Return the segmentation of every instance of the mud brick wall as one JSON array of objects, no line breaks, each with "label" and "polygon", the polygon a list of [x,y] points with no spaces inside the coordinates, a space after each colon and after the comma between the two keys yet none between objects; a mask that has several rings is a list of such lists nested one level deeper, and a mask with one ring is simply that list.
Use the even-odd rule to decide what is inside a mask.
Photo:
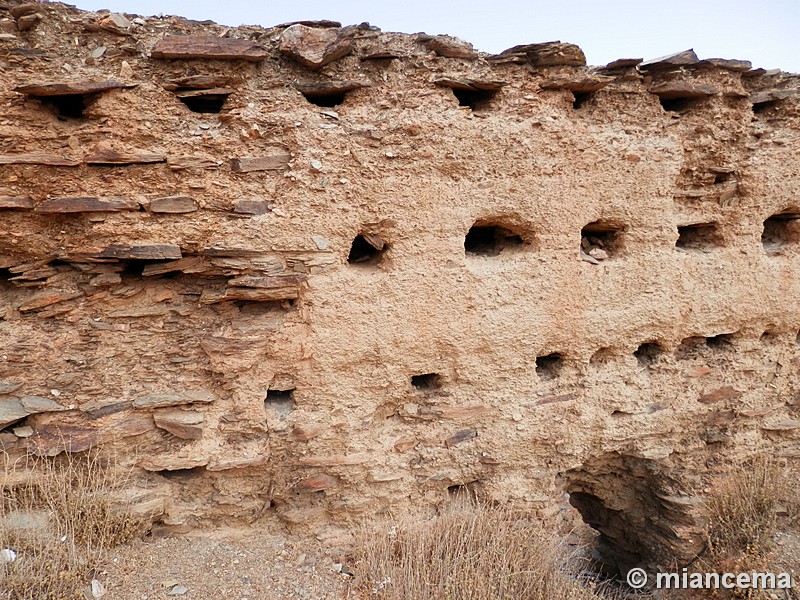
[{"label": "mud brick wall", "polygon": [[496,502],[513,502],[556,521],[571,503],[601,534],[601,552],[610,565],[622,568],[698,549],[699,493],[707,479],[757,451],[795,460],[800,453],[800,163],[799,77],[733,60],[699,59],[692,50],[652,61],[625,59],[590,68],[578,46],[557,42],[530,44],[489,56],[452,37],[385,33],[366,24],[347,28],[331,22],[231,28],[179,19],[82,12],[63,4],[0,2],[0,444],[9,457],[100,449],[135,467],[131,497],[164,527],[182,531],[204,524],[273,520],[329,540],[377,513],[439,504],[462,491]]}]

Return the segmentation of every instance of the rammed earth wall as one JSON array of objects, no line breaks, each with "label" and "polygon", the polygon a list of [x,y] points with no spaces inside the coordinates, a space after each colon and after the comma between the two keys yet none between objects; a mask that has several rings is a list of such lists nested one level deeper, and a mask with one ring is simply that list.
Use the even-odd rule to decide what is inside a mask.
[{"label": "rammed earth wall", "polygon": [[555,42],[516,47],[498,55],[481,54],[454,38],[384,33],[373,27],[320,22],[263,28],[83,12],[61,4],[0,3],[0,442],[10,457],[99,448],[136,467],[132,497],[165,527],[183,531],[206,522],[276,520],[326,537],[380,512],[437,504],[459,491],[527,507],[543,518],[558,519],[570,502],[602,533],[601,554],[619,569],[697,550],[698,492],[708,478],[760,449],[791,460],[800,454],[800,311],[800,111],[797,76],[752,68],[745,60],[699,60],[691,50],[657,61],[624,60],[589,68],[579,47]]}]

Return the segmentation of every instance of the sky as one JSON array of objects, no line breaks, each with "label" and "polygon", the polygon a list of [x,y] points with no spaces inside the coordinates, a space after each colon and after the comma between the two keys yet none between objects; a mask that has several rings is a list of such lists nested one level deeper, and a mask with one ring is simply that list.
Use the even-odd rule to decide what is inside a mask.
[{"label": "sky", "polygon": [[368,22],[386,31],[445,33],[462,38],[482,51],[496,53],[514,45],[557,40],[575,43],[583,49],[590,65],[602,65],[618,58],[653,58],[692,48],[700,58],[730,58],[750,60],[755,67],[776,68],[800,74],[800,0],[552,0],[545,2],[538,0],[463,0],[459,2],[440,0],[396,0],[392,2],[377,0],[276,0],[263,2],[227,0],[70,0],[83,10],[108,9],[112,11],[145,15],[178,15],[197,20],[211,20],[230,26],[244,24],[270,26],[290,21],[330,19],[349,24]]}]

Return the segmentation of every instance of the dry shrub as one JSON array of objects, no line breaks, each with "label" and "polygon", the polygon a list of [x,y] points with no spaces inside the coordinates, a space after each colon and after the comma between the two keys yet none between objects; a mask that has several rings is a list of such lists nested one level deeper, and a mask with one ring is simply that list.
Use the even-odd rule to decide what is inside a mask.
[{"label": "dry shrub", "polygon": [[94,452],[78,455],[66,455],[50,459],[28,457],[12,464],[6,454],[0,485],[0,549],[9,548],[17,552],[17,560],[11,563],[0,563],[0,600],[68,600],[85,598],[83,592],[102,566],[107,550],[130,540],[142,531],[143,521],[132,516],[124,504],[120,504],[118,497],[131,474],[113,463],[107,464]]},{"label": "dry shrub", "polygon": [[[706,502],[709,520],[707,533],[708,551],[694,570],[716,572],[775,572],[777,565],[772,539],[775,535],[780,511],[786,510],[791,521],[797,522],[800,512],[799,489],[797,475],[791,473],[768,456],[759,455],[716,483]],[[729,596],[753,598],[771,598],[769,591],[740,590],[727,592],[720,591],[715,595],[721,597]]]},{"label": "dry shrub", "polygon": [[577,562],[565,553],[560,545],[536,523],[523,519],[506,509],[464,504],[458,504],[433,518],[414,519],[412,515],[377,532],[373,529],[362,531],[353,554],[355,572],[354,585],[365,597],[375,597],[387,600],[516,600],[596,600],[598,596],[578,581]]}]

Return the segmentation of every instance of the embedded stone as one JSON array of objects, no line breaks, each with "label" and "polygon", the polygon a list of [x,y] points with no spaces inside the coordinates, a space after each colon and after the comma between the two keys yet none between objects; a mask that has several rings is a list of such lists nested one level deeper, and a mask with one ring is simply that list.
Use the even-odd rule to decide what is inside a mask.
[{"label": "embedded stone", "polygon": [[29,413],[18,398],[10,397],[0,399],[0,430],[15,422],[27,417]]},{"label": "embedded stone", "polygon": [[448,58],[474,59],[480,55],[475,51],[473,46],[467,42],[452,36],[442,35],[428,38],[425,42],[426,48],[440,56]]},{"label": "embedded stone", "polygon": [[117,244],[105,248],[98,256],[102,258],[132,259],[145,260],[155,260],[178,259],[182,258],[180,246],[169,244],[137,245]]},{"label": "embedded stone", "polygon": [[696,64],[700,62],[696,54],[692,49],[641,62],[638,66],[638,70],[645,71],[668,70]]},{"label": "embedded stone", "polygon": [[234,203],[234,207],[233,212],[238,214],[251,215],[256,216],[266,214],[271,211],[272,204],[264,200],[236,200]]},{"label": "embedded stone", "polygon": [[584,53],[577,45],[558,41],[514,46],[491,58],[503,60],[505,58],[524,58],[533,66],[538,67],[561,66],[586,66],[586,59]]},{"label": "embedded stone", "polygon": [[68,409],[56,401],[49,398],[38,396],[25,396],[20,398],[20,402],[25,409],[30,414],[63,411]]},{"label": "embedded stone", "polygon": [[346,55],[352,51],[353,47],[352,35],[343,29],[327,28],[314,28],[299,24],[286,28],[281,35],[278,50],[310,69],[316,70]]},{"label": "embedded stone", "polygon": [[209,403],[214,401],[215,397],[212,392],[205,390],[195,390],[176,393],[153,394],[137,397],[133,402],[133,408],[153,408],[168,407],[194,403]]},{"label": "embedded stone", "polygon": [[712,391],[703,393],[698,399],[698,401],[705,404],[734,399],[739,398],[742,394],[742,392],[730,386],[724,386]]},{"label": "embedded stone", "polygon": [[57,214],[91,212],[108,212],[131,211],[139,209],[139,204],[136,202],[127,198],[115,197],[63,197],[61,198],[53,198],[42,202],[35,207],[35,212],[46,214]]},{"label": "embedded stone", "polygon": [[167,59],[197,59],[242,60],[256,62],[263,60],[268,56],[268,52],[258,44],[253,41],[205,35],[188,35],[186,36],[168,36],[158,41],[151,52],[152,58]]},{"label": "embedded stone", "polygon": [[123,89],[135,87],[138,84],[128,84],[113,80],[107,80],[103,81],[65,82],[39,84],[39,83],[30,84],[13,88],[13,91],[32,96],[43,97],[67,95],[80,95],[103,92],[116,89]]},{"label": "embedded stone", "polygon": [[31,165],[58,166],[75,167],[79,166],[82,162],[67,157],[38,152],[36,153],[14,154],[0,155],[0,165],[30,164]]},{"label": "embedded stone", "polygon": [[714,85],[682,80],[673,80],[656,84],[650,87],[648,91],[658,96],[663,99],[686,98],[697,98],[715,95],[719,93],[719,89]]},{"label": "embedded stone", "polygon": [[335,485],[339,480],[335,477],[325,474],[321,474],[302,479],[293,486],[294,491],[301,493],[313,493],[323,491]]},{"label": "embedded stone", "polygon": [[476,429],[467,429],[461,430],[452,435],[445,440],[445,446],[449,448],[469,440],[477,437],[478,433]]},{"label": "embedded stone", "polygon": [[84,295],[79,292],[50,292],[35,297],[19,305],[17,309],[21,312],[28,312],[41,309],[49,306],[77,298]]},{"label": "embedded stone", "polygon": [[204,417],[203,413],[196,411],[191,411],[169,408],[154,411],[153,416],[156,427],[164,430],[181,439],[198,439],[202,438]]},{"label": "embedded stone", "polygon": [[166,158],[164,154],[135,150],[120,152],[104,149],[95,151],[84,157],[84,162],[89,165],[101,166],[106,165],[120,165],[143,164],[148,164],[165,162]]},{"label": "embedded stone", "polygon": [[198,207],[193,198],[186,196],[168,196],[155,199],[151,201],[149,207],[151,212],[157,213],[178,214],[189,213],[197,211]]},{"label": "embedded stone", "polygon": [[0,196],[0,210],[26,210],[34,208],[34,201],[29,197]]}]

